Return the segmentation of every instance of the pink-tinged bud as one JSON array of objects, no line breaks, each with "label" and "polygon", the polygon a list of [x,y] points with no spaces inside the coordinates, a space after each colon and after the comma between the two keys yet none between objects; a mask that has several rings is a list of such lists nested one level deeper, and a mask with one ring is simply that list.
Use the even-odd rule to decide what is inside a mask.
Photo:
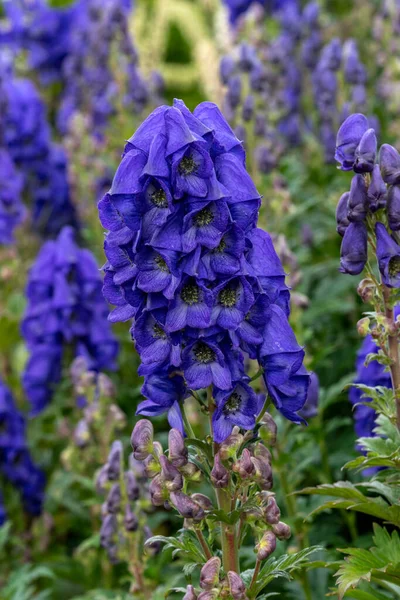
[{"label": "pink-tinged bud", "polygon": [[239,475],[243,479],[248,479],[253,476],[255,471],[254,466],[251,459],[251,455],[248,449],[245,448],[240,458],[237,462],[233,464],[233,471]]},{"label": "pink-tinged bud", "polygon": [[263,444],[259,442],[259,443],[253,445],[252,450],[253,448],[253,455],[256,457],[262,457],[271,464],[272,457],[271,453],[268,448],[266,448]]},{"label": "pink-tinged bud", "polygon": [[289,526],[283,522],[279,522],[276,524],[272,525],[272,530],[278,539],[283,540],[288,540],[291,536],[291,530]]},{"label": "pink-tinged bud", "polygon": [[220,446],[219,452],[221,457],[221,460],[225,461],[231,458],[236,459],[237,453],[239,449],[243,442],[243,435],[239,433],[238,428],[235,427],[233,431]]},{"label": "pink-tinged bud", "polygon": [[183,476],[189,481],[193,482],[197,482],[201,481],[202,476],[202,472],[201,471],[194,463],[190,462],[187,463],[187,464],[180,468],[180,471]]},{"label": "pink-tinged bud", "polygon": [[215,556],[208,560],[206,564],[202,568],[200,574],[200,587],[204,590],[209,591],[218,586],[219,582],[219,575],[221,567],[221,560]]},{"label": "pink-tinged bud", "polygon": [[361,298],[364,303],[369,303],[372,301],[376,288],[375,284],[371,279],[365,278],[359,284],[357,288],[357,293]]},{"label": "pink-tinged bud", "polygon": [[252,457],[251,460],[254,466],[255,473],[254,478],[259,485],[263,490],[267,490],[271,489],[273,485],[272,474],[272,469],[270,464],[268,460],[261,456],[259,457]]},{"label": "pink-tinged bud", "polygon": [[169,492],[176,491],[182,489],[183,485],[183,478],[179,471],[172,465],[163,454],[160,458],[161,472],[161,476],[163,483],[165,487]]},{"label": "pink-tinged bud", "polygon": [[200,493],[196,493],[191,495],[192,500],[199,504],[203,510],[207,511],[213,509],[213,504],[211,500],[206,496]]},{"label": "pink-tinged bud", "polygon": [[111,449],[108,456],[107,463],[108,470],[107,471],[109,481],[115,481],[119,479],[121,467],[121,462],[123,454],[123,447],[121,441],[117,440],[112,443]]},{"label": "pink-tinged bud", "polygon": [[156,459],[159,459],[164,453],[163,448],[160,442],[156,441],[154,441],[153,446],[153,453]]},{"label": "pink-tinged bud", "polygon": [[163,506],[165,501],[168,499],[168,493],[164,489],[161,477],[161,475],[157,475],[157,476],[153,478],[150,484],[149,489],[152,504],[155,506]]},{"label": "pink-tinged bud", "polygon": [[169,455],[168,457],[171,463],[177,468],[182,467],[187,464],[188,460],[188,451],[185,445],[183,436],[179,430],[173,428],[170,430],[168,438]]},{"label": "pink-tinged bud", "polygon": [[153,427],[150,421],[146,419],[142,419],[136,423],[131,436],[131,443],[133,450],[134,457],[138,460],[143,460],[149,456],[153,451],[153,444],[154,432]]},{"label": "pink-tinged bud", "polygon": [[148,479],[152,479],[158,474],[161,472],[161,466],[159,460],[155,458],[152,454],[149,454],[143,461],[144,470],[145,474]]},{"label": "pink-tinged bud", "polygon": [[263,513],[260,507],[253,507],[248,509],[247,509],[244,514],[247,522],[252,523],[263,519]]},{"label": "pink-tinged bud", "polygon": [[138,483],[134,474],[132,471],[126,471],[124,475],[125,485],[127,496],[130,501],[136,501],[139,497],[140,493],[140,489]]},{"label": "pink-tinged bud", "polygon": [[219,451],[214,458],[214,464],[213,468],[211,472],[211,482],[215,488],[224,488],[228,487],[230,478],[229,472],[222,463]]},{"label": "pink-tinged bud", "polygon": [[127,504],[125,509],[124,522],[124,526],[126,531],[129,532],[133,532],[137,531],[139,524],[138,519],[136,515],[133,511],[130,505],[131,504]]},{"label": "pink-tinged bud", "polygon": [[278,524],[280,517],[281,513],[274,496],[269,496],[267,505],[264,509],[264,516],[267,523],[271,525]]},{"label": "pink-tinged bud", "polygon": [[192,585],[188,585],[187,588],[185,595],[183,598],[183,600],[198,600],[198,598],[194,588]]},{"label": "pink-tinged bud", "polygon": [[120,508],[121,498],[121,492],[119,483],[115,483],[112,487],[108,495],[106,502],[106,507],[107,513],[114,514],[118,512]]},{"label": "pink-tinged bud", "polygon": [[219,600],[220,596],[220,592],[217,590],[213,590],[209,591],[202,591],[198,597],[198,600]]},{"label": "pink-tinged bud", "polygon": [[247,600],[246,592],[246,588],[244,583],[240,576],[234,571],[229,571],[227,575],[229,584],[230,592],[233,600]]},{"label": "pink-tinged bud", "polygon": [[204,512],[201,506],[191,498],[182,492],[178,491],[179,492],[172,492],[170,496],[171,502],[182,516],[187,519],[192,519],[196,521],[202,520],[205,516]]},{"label": "pink-tinged bud", "polygon": [[257,545],[256,544],[257,558],[258,560],[262,561],[266,559],[275,551],[276,547],[276,538],[275,534],[271,531],[266,531]]},{"label": "pink-tinged bud", "polygon": [[366,337],[370,332],[370,319],[367,317],[360,319],[357,324],[357,328],[358,332],[361,337]]},{"label": "pink-tinged bud", "polygon": [[271,415],[267,411],[263,416],[260,422],[261,426],[259,432],[260,437],[264,442],[270,446],[274,446],[276,444],[277,432],[277,426]]}]

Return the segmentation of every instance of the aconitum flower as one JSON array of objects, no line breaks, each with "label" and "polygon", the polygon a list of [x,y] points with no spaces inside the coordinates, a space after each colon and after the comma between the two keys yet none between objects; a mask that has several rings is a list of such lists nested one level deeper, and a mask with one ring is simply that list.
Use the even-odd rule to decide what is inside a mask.
[{"label": "aconitum flower", "polygon": [[352,275],[359,275],[363,270],[367,261],[368,255],[368,238],[366,226],[364,222],[355,222],[349,224],[344,234],[341,247],[340,272]]},{"label": "aconitum flower", "polygon": [[25,216],[26,212],[21,199],[23,180],[21,175],[17,170],[8,152],[5,148],[0,148],[0,240],[0,244],[11,244],[14,240],[13,235],[16,227],[21,224]]},{"label": "aconitum flower", "polygon": [[376,235],[376,252],[379,268],[382,278],[383,283],[389,287],[394,288],[400,287],[400,247],[394,239],[389,234],[385,226],[381,223],[377,223],[375,227]]},{"label": "aconitum flower", "polygon": [[107,320],[107,308],[101,293],[101,281],[95,259],[88,250],[79,248],[75,243],[73,228],[65,227],[56,240],[45,242],[30,272],[26,291],[28,303],[21,329],[30,354],[23,376],[24,389],[35,413],[41,411],[51,399],[55,386],[61,378],[62,361],[64,350],[67,346],[72,347],[75,356],[84,356],[87,360],[89,369],[97,371],[106,368],[114,368],[118,347]]},{"label": "aconitum flower", "polygon": [[[24,508],[31,516],[38,516],[42,509],[45,480],[44,474],[33,462],[27,446],[25,427],[25,420],[16,407],[14,400],[9,389],[0,380],[0,473],[19,491]],[[2,518],[0,508],[0,523]],[[5,516],[3,512],[3,521]]]},{"label": "aconitum flower", "polygon": [[308,376],[302,369],[303,351],[297,344],[288,322],[288,291],[282,266],[268,234],[256,227],[261,198],[245,168],[243,147],[215,105],[205,101],[191,113],[181,100],[175,100],[173,107],[162,106],[152,113],[129,140],[109,193],[98,203],[101,222],[109,231],[105,240],[106,257],[104,288],[105,297],[116,306],[109,319],[113,321],[134,320],[131,332],[142,362],[138,372],[145,377],[142,392],[146,399],[138,406],[138,413],[147,416],[167,413],[171,425],[183,433],[183,423],[180,408],[186,397],[198,390],[212,386],[217,406],[214,419],[215,438],[221,441],[227,437],[235,424],[250,430],[261,408],[255,395],[249,388],[244,369],[244,354],[257,359],[264,368],[267,388],[278,409],[290,419],[298,421],[297,413],[306,401]]},{"label": "aconitum flower", "polygon": [[357,113],[348,117],[341,126],[337,134],[335,158],[340,164],[342,170],[352,170],[356,159],[355,155],[357,147],[358,147],[363,136],[368,129],[368,120],[363,114]]}]

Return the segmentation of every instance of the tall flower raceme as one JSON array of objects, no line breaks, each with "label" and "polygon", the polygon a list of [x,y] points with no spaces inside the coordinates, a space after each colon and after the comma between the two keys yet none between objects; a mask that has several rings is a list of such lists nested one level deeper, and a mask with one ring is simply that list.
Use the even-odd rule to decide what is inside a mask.
[{"label": "tall flower raceme", "polygon": [[[204,562],[215,553],[202,534],[206,518],[218,508],[226,515],[236,506],[241,518],[233,524],[221,518],[221,540],[225,575],[217,569],[212,583],[201,588],[217,597],[220,590],[239,587],[244,594],[245,584],[238,580],[239,566],[238,547],[250,521],[260,548],[254,579],[246,584],[253,594],[261,563],[275,548],[276,536],[283,539],[289,535],[288,526],[279,523],[278,510],[272,520],[264,516],[263,510],[273,502],[270,454],[256,434],[258,421],[266,430],[276,427],[266,410],[265,396],[254,391],[244,367],[249,358],[258,362],[271,401],[285,417],[298,423],[302,420],[298,414],[306,400],[309,377],[302,365],[304,352],[297,342],[288,322],[289,294],[282,266],[268,234],[256,227],[260,196],[246,170],[244,150],[215,104],[204,102],[191,113],[180,99],[172,107],[162,106],[152,113],[129,140],[109,193],[99,202],[100,220],[108,232],[104,246],[106,255],[104,297],[117,306],[110,315],[111,322],[134,319],[131,332],[142,362],[138,373],[144,376],[143,394],[145,399],[138,407],[138,414],[151,416],[167,413],[171,427],[168,458],[153,437],[151,421],[140,420],[131,436],[135,459],[144,461],[148,475],[152,480],[150,491],[154,504],[174,507],[197,534]],[[183,434],[194,435],[183,408],[188,397],[195,397],[210,418],[210,432],[201,456],[202,470],[188,455]],[[201,494],[192,495],[188,487],[205,476],[216,491],[217,504]],[[253,522],[247,512],[247,483],[258,506]]]},{"label": "tall flower raceme", "polygon": [[[2,108],[1,121],[2,143],[4,148],[9,154],[18,172],[8,181],[8,185],[4,187],[5,203],[8,195],[22,189],[24,193],[31,201],[32,220],[36,228],[45,236],[55,236],[65,224],[78,227],[77,215],[72,201],[67,169],[67,157],[62,148],[52,142],[50,126],[47,117],[44,103],[34,85],[31,81],[15,77],[9,61],[0,56],[0,100]],[[16,222],[20,222],[24,210],[18,202],[15,206]],[[8,159],[3,154],[2,163]],[[10,164],[7,168],[14,168]]]},{"label": "tall flower raceme", "polygon": [[[5,384],[0,380],[0,475],[19,491],[24,510],[32,516],[37,516],[41,513],[44,495],[45,478],[44,474],[32,460],[27,445],[24,417],[17,408],[11,393]],[[6,518],[5,508],[2,509],[0,500],[0,525]]]},{"label": "tall flower raceme", "polygon": [[0,146],[0,244],[11,244],[14,240],[14,230],[22,223],[26,213],[21,197],[23,184],[22,177],[18,172],[12,159],[7,149]]},{"label": "tall flower raceme", "polygon": [[359,331],[364,335],[372,335],[380,350],[371,356],[390,369],[394,393],[394,401],[397,407],[397,421],[400,428],[400,368],[398,350],[398,327],[393,308],[396,303],[396,291],[400,286],[400,248],[397,231],[400,230],[400,156],[395,148],[387,144],[383,144],[378,152],[375,131],[368,126],[368,121],[364,115],[358,113],[348,117],[339,129],[337,137],[336,160],[340,163],[342,170],[354,171],[349,192],[344,193],[339,201],[337,209],[337,229],[342,238],[340,270],[351,275],[359,275],[365,272],[365,278],[360,284],[358,290],[363,300],[373,304],[375,312],[371,313],[359,323]]},{"label": "tall flower raceme", "polygon": [[64,352],[67,347],[72,347],[73,355],[86,357],[90,370],[114,369],[118,346],[107,321],[107,307],[101,293],[101,280],[96,262],[89,250],[79,248],[74,239],[74,232],[72,228],[67,227],[62,229],[56,240],[45,242],[30,272],[26,292],[28,303],[21,329],[30,355],[23,376],[23,383],[26,394],[32,406],[32,413],[38,413],[50,402],[56,384],[60,382]]}]

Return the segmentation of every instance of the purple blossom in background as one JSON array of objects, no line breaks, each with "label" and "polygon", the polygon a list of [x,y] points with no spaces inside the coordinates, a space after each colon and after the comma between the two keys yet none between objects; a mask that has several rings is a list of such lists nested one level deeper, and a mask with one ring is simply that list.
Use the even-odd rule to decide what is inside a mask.
[{"label": "purple blossom in background", "polygon": [[[27,446],[25,427],[25,420],[16,407],[14,400],[8,388],[0,380],[0,473],[19,491],[23,505],[25,511],[33,516],[37,516],[41,513],[44,493],[45,479],[44,474],[33,462]],[[0,526],[6,518],[1,496],[0,498]]]},{"label": "purple blossom in background", "polygon": [[25,208],[22,203],[21,196],[23,184],[22,176],[17,170],[6,148],[0,148],[0,244],[11,244],[14,240],[13,234],[16,227],[22,223],[26,213]]},{"label": "purple blossom in background", "polygon": [[50,401],[56,384],[60,381],[63,355],[66,346],[72,347],[75,356],[86,357],[89,370],[114,369],[118,346],[107,321],[107,308],[101,293],[101,280],[96,262],[90,251],[78,247],[75,242],[72,228],[64,227],[55,241],[45,242],[30,272],[26,291],[28,302],[21,329],[30,354],[23,376],[23,383],[26,395],[31,403],[33,413],[39,413]]},{"label": "purple blossom in background", "polygon": [[244,353],[254,357],[264,366],[266,385],[278,409],[288,418],[297,422],[301,420],[296,414],[305,404],[309,377],[302,367],[304,352],[297,344],[288,322],[288,290],[283,269],[269,235],[256,227],[260,196],[245,168],[243,148],[215,104],[204,102],[191,113],[181,100],[175,100],[173,107],[162,106],[152,113],[129,140],[109,193],[98,203],[101,223],[108,231],[104,245],[107,258],[103,291],[106,299],[117,307],[110,315],[110,321],[134,320],[132,335],[142,361],[139,371],[146,378],[142,391],[146,400],[139,405],[138,413],[148,416],[167,412],[172,426],[183,432],[180,404],[191,392],[213,385],[217,408],[214,419],[215,439],[222,441],[236,424],[251,430],[262,407],[248,385],[244,369]]}]

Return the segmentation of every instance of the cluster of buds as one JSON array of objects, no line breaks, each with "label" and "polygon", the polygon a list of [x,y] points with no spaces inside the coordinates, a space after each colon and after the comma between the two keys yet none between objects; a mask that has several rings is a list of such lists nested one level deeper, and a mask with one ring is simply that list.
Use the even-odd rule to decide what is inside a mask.
[{"label": "cluster of buds", "polygon": [[[142,579],[138,571],[142,574],[144,567],[143,561],[137,557],[145,557],[144,549],[146,541],[153,535],[147,524],[148,514],[152,509],[147,479],[143,465],[130,454],[128,470],[124,470],[123,444],[117,439],[112,445],[107,461],[98,473],[96,480],[96,489],[99,494],[106,497],[101,509],[102,524],[100,532],[101,544],[105,549],[111,562],[117,562],[124,561],[128,564],[137,586]],[[145,546],[152,554],[158,551],[158,546],[154,544]]]},{"label": "cluster of buds", "polygon": [[229,571],[224,578],[221,578],[221,562],[218,556],[209,559],[202,569],[200,575],[200,584],[201,591],[198,593],[192,585],[188,585],[183,600],[217,600],[221,599],[244,600],[248,600],[246,593],[246,588],[244,583],[240,576],[235,571]]},{"label": "cluster of buds", "polygon": [[158,441],[154,441],[154,430],[150,421],[142,419],[135,425],[131,438],[134,459],[142,462],[145,475],[151,480],[149,490],[153,506],[164,506],[167,510],[174,506],[184,519],[187,526],[198,523],[205,518],[205,510],[212,508],[209,499],[201,494],[188,495],[182,491],[190,482],[199,482],[201,478],[201,471],[189,458],[183,436],[179,430],[174,428],[169,431],[168,444],[168,456],[165,455],[162,446]]},{"label": "cluster of buds", "polygon": [[88,473],[88,466],[92,465],[92,472],[104,462],[112,440],[117,432],[124,428],[126,421],[126,416],[113,401],[115,397],[115,391],[112,381],[104,374],[89,370],[86,361],[83,357],[78,357],[73,362],[70,371],[76,402],[76,407],[81,415],[77,423],[72,431],[66,431],[66,435],[72,438],[72,442],[66,447],[62,455],[63,464],[68,469],[83,473]]}]

